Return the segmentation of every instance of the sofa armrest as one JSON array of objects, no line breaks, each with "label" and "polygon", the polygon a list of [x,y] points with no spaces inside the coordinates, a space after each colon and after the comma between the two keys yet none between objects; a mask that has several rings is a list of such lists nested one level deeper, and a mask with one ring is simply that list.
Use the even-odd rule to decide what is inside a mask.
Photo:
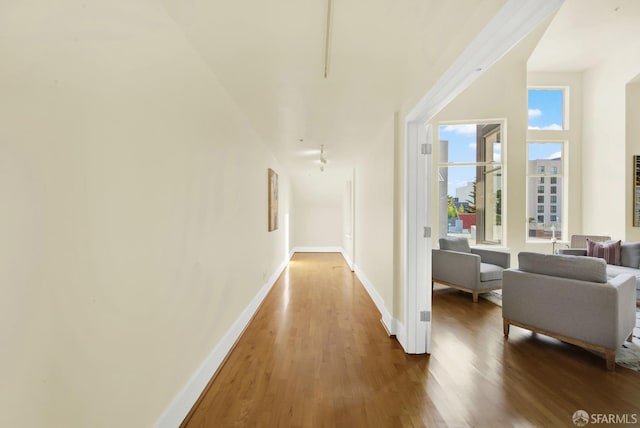
[{"label": "sofa armrest", "polygon": [[506,269],[510,267],[511,255],[506,252],[488,249],[482,248],[472,248],[471,252],[480,256],[482,263],[486,263],[495,265],[500,266]]},{"label": "sofa armrest", "polygon": [[476,288],[479,281],[480,272],[481,256],[470,253],[467,253],[437,249],[432,249],[432,278],[436,281],[441,281],[473,289]]},{"label": "sofa armrest", "polygon": [[636,277],[630,274],[621,274],[608,280],[608,284],[617,289],[618,327],[618,340],[621,344],[628,336],[634,328],[636,323],[636,310],[635,306],[636,292]]},{"label": "sofa armrest", "polygon": [[563,248],[558,250],[558,253],[564,255],[585,256],[587,255],[587,251],[586,249],[574,248]]}]

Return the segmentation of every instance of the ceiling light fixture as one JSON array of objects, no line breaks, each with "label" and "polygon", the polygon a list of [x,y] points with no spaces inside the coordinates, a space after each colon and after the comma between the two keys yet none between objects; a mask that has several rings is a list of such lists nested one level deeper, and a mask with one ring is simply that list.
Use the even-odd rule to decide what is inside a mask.
[{"label": "ceiling light fixture", "polygon": [[320,152],[320,159],[319,157],[320,164],[320,171],[323,172],[324,172],[324,168],[327,163],[327,160],[325,156],[324,145],[321,145]]}]

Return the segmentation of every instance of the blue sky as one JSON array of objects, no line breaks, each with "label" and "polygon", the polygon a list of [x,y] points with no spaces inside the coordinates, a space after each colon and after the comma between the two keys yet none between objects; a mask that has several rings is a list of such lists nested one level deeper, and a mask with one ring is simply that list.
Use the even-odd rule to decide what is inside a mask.
[{"label": "blue sky", "polygon": [[528,107],[529,129],[556,130],[561,130],[563,127],[563,89],[530,89],[528,92]]},{"label": "blue sky", "polygon": [[[536,129],[551,130],[562,129],[562,89],[556,90],[528,90],[528,105],[529,129]],[[447,140],[449,144],[449,157],[448,162],[475,162],[476,136],[476,125],[472,123],[467,124],[445,125],[439,126],[439,134],[440,140]],[[475,180],[475,167],[450,167],[448,173],[448,195],[455,196],[455,189]],[[561,145],[556,143],[530,145],[529,159],[543,159],[554,158],[560,155]],[[494,152],[494,159],[499,160],[501,155],[499,146]]]}]

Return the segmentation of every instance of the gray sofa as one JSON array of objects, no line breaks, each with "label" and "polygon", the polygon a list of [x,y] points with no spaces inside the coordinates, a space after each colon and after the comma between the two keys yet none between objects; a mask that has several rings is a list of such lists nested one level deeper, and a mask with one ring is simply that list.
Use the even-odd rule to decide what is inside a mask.
[{"label": "gray sofa", "polygon": [[[633,275],[636,279],[636,295],[635,297],[638,304],[640,304],[640,242],[621,242],[621,266],[606,264],[606,272],[609,279],[621,274],[628,274]],[[570,248],[568,249],[560,249],[558,253],[566,255],[586,256],[587,252],[586,248]]]},{"label": "gray sofa", "polygon": [[478,294],[497,289],[502,288],[502,274],[503,270],[510,267],[510,253],[483,248],[470,248],[468,241],[465,237],[447,237],[438,239],[440,248],[432,250],[432,281],[472,294],[474,303],[478,303]]},{"label": "gray sofa", "polygon": [[508,339],[510,324],[548,335],[572,344],[604,354],[608,370],[614,370],[616,351],[626,339],[630,340],[636,322],[635,303],[635,277],[624,273],[609,279],[605,261],[600,258],[565,255],[552,255],[522,252],[518,254],[519,268],[506,269],[503,273],[502,304],[504,335]]}]

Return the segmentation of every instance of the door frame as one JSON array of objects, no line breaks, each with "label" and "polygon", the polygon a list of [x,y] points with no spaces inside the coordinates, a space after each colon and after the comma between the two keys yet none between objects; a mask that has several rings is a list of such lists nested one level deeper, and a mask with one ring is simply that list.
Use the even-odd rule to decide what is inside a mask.
[{"label": "door frame", "polygon": [[[547,18],[558,10],[565,0],[507,0],[503,6],[426,94],[405,117],[404,139],[405,157],[404,205],[405,221],[405,254],[403,262],[404,334],[400,342],[406,352],[412,354],[430,353],[432,303],[431,298],[431,238],[424,233],[432,227],[430,203],[433,161],[432,156],[428,154],[432,131],[429,123],[439,112]],[[426,150],[422,148],[423,143],[428,145]]]}]

